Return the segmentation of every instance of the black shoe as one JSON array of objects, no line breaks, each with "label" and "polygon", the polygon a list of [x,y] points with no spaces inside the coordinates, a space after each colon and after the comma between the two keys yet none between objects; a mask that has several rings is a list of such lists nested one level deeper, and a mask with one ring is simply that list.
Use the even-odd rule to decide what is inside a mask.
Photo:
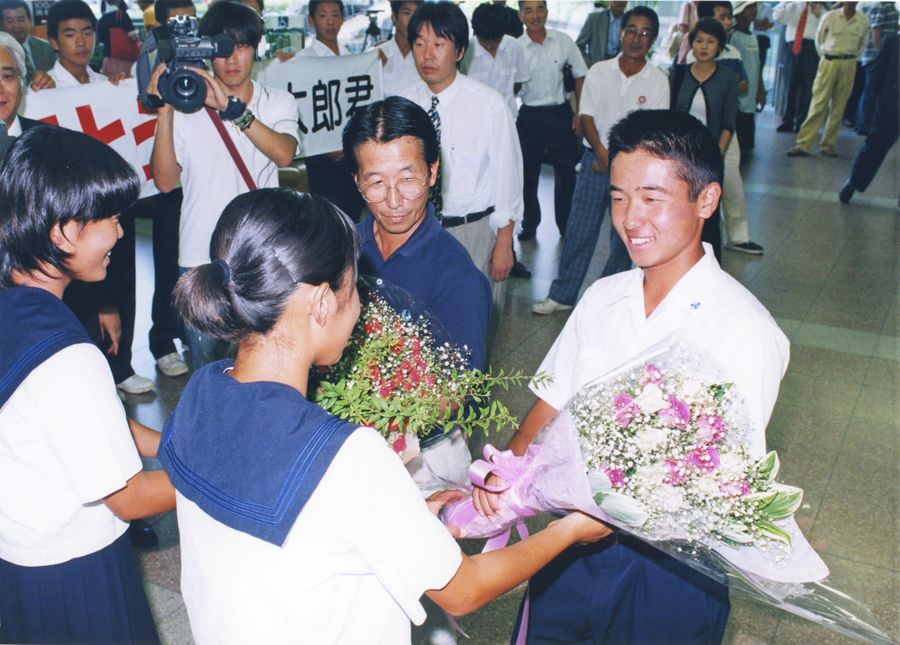
[{"label": "black shoe", "polygon": [[536,232],[534,230],[522,229],[518,235],[518,241],[527,241],[534,240],[536,236]]},{"label": "black shoe", "polygon": [[153,528],[145,520],[133,520],[130,525],[128,531],[130,541],[134,548],[145,550],[155,548],[158,543],[158,538]]},{"label": "black shoe", "polygon": [[848,179],[840,190],[838,196],[840,202],[844,204],[848,204],[853,196],[855,192],[855,188]]},{"label": "black shoe", "polygon": [[777,127],[776,131],[781,133],[788,132],[793,132],[794,128],[792,124],[788,123],[783,123]]},{"label": "black shoe", "polygon": [[531,278],[532,274],[525,265],[518,261],[516,261],[510,273],[510,276],[518,278],[527,279]]}]

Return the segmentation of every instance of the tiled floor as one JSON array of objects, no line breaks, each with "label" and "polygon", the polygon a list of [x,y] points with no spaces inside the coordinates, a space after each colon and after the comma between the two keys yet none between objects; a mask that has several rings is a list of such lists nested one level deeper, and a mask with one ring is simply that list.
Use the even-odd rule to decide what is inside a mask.
[{"label": "tiled floor", "polygon": [[[775,116],[769,111],[758,116],[757,150],[744,169],[752,237],[767,249],[761,258],[726,252],[723,265],[768,307],[792,342],[792,358],[768,431],[769,445],[781,454],[783,480],[803,487],[807,493],[798,519],[812,543],[831,568],[833,585],[868,604],[891,638],[900,641],[900,530],[898,508],[900,460],[900,273],[898,269],[900,226],[897,209],[899,160],[896,145],[870,189],[845,206],[836,197],[862,139],[845,130],[836,145],[840,157],[786,158],[793,136],[774,133]],[[564,323],[565,313],[541,318],[530,313],[531,301],[545,297],[554,274],[560,246],[552,220],[552,180],[543,178],[541,200],[551,214],[535,241],[521,245],[520,258],[535,272],[532,281],[511,280],[501,333],[493,351],[493,364],[498,367],[534,370]],[[193,642],[178,587],[178,537],[173,513],[154,520],[161,539],[159,549],[140,555],[148,590],[163,641],[171,645]],[[733,608],[725,639],[727,643],[844,643],[847,638],[785,613],[755,604],[739,594],[732,594]],[[145,321],[137,334],[135,366],[140,373],[156,377],[160,393],[129,398],[128,407],[140,421],[161,428],[185,381],[156,375],[145,341],[152,279],[149,240],[139,238],[139,320]],[[476,645],[507,642],[522,592],[520,588],[459,622]],[[502,397],[517,414],[524,414],[533,402],[530,393],[515,390]],[[588,280],[597,279],[606,257],[606,244],[600,243]],[[476,551],[480,544],[468,544],[466,550]],[[495,437],[494,443],[505,444],[506,437]]]}]

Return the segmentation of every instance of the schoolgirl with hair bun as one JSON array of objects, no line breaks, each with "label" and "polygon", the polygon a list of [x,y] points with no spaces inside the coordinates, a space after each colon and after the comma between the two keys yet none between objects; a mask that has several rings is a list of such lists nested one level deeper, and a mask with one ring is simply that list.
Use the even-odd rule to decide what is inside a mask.
[{"label": "schoolgirl with hair bun", "polygon": [[236,358],[209,364],[194,374],[164,432],[159,455],[176,488],[181,551],[181,589],[196,643],[301,642],[330,643],[410,643],[410,621],[420,624],[426,616],[420,600],[423,592],[448,611],[461,616],[515,586],[572,543],[596,540],[610,532],[603,525],[581,514],[570,515],[513,547],[469,558],[434,515],[441,506],[463,493],[444,491],[424,500],[398,458],[374,429],[357,427],[330,415],[306,399],[310,369],[338,362],[361,309],[356,287],[357,234],[350,219],[324,198],[283,189],[263,189],[239,196],[226,207],[212,236],[211,261],[183,275],[176,290],[176,305],[189,326],[237,343]]},{"label": "schoolgirl with hair bun", "polygon": [[0,172],[0,462],[0,642],[150,643],[159,641],[126,531],[129,521],[173,509],[176,494],[164,471],[143,472],[140,456],[155,457],[160,434],[126,418],[108,363],[61,298],[71,280],[95,282],[105,279],[110,252],[122,234],[117,214],[137,200],[140,183],[132,168],[111,148],[79,132],[42,126],[25,132],[11,147]]}]

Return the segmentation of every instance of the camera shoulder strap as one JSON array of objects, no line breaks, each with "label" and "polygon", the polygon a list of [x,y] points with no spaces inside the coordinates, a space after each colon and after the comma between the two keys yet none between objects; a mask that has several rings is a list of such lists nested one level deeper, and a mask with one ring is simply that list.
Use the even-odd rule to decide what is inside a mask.
[{"label": "camera shoulder strap", "polygon": [[204,107],[206,111],[223,141],[235,164],[242,177],[250,190],[256,190],[257,187],[248,170],[243,160],[239,154],[231,138],[228,134],[223,123],[218,115],[214,110],[207,106]]}]

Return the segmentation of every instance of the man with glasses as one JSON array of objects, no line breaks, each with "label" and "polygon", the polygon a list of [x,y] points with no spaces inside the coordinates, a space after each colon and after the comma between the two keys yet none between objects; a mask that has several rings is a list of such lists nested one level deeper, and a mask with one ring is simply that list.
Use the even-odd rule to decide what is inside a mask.
[{"label": "man with glasses", "polygon": [[[549,314],[570,309],[574,306],[597,244],[603,218],[609,206],[609,188],[608,134],[613,125],[632,111],[644,109],[667,109],[669,105],[669,87],[667,77],[647,60],[647,54],[658,33],[658,16],[652,9],[640,5],[624,14],[620,53],[616,58],[596,63],[587,74],[583,88],[580,109],[581,128],[584,134],[584,148],[559,264],[558,277],[553,281],[547,298],[533,305],[532,311],[537,314]],[[601,276],[605,277],[630,269],[631,263],[627,248],[613,229],[610,238],[610,255]]]},{"label": "man with glasses", "polygon": [[[370,210],[357,226],[361,240],[360,273],[371,275],[403,288],[417,298],[444,328],[453,344],[470,349],[469,367],[484,370],[486,361],[486,338],[491,306],[491,290],[487,278],[475,265],[465,248],[438,222],[433,205],[428,202],[428,190],[435,184],[440,160],[435,128],[424,109],[403,97],[391,97],[356,110],[343,132],[343,149],[355,181]],[[470,459],[467,444],[459,431],[444,433],[443,428],[438,428],[421,440],[422,455],[407,466],[421,488],[439,490],[447,486],[434,477],[457,483],[465,481]]]}]

